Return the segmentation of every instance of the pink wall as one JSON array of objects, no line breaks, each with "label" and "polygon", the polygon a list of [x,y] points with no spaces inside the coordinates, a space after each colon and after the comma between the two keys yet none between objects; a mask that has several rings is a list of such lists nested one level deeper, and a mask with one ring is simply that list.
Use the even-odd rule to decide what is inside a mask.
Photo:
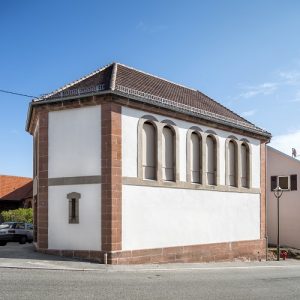
[{"label": "pink wall", "polygon": [[275,149],[268,146],[267,149],[267,180],[266,184],[267,192],[266,191],[267,199],[267,233],[270,244],[277,244],[277,201],[271,189],[271,176],[289,176],[297,173],[297,191],[284,191],[280,201],[280,244],[300,249],[300,174],[300,161],[297,160]]}]

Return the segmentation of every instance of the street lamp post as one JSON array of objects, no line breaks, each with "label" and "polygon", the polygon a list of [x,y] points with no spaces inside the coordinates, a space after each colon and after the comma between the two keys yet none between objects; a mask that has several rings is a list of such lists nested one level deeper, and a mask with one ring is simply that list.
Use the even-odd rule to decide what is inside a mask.
[{"label": "street lamp post", "polygon": [[274,194],[277,199],[277,231],[277,261],[281,260],[280,259],[280,238],[279,215],[279,200],[283,193],[283,191],[278,185],[274,190]]}]

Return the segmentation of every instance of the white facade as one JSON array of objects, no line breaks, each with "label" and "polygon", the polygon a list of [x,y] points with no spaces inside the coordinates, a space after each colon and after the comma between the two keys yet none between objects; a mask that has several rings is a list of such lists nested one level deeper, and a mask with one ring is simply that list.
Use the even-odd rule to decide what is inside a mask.
[{"label": "white facade", "polygon": [[[189,188],[172,188],[122,184],[122,250],[131,250],[190,245],[253,240],[260,240],[260,194],[252,189],[260,189],[260,141],[247,137],[248,143],[251,148],[251,183],[252,192],[226,192],[207,190],[197,190]],[[49,179],[78,178],[101,175],[101,106],[87,107],[49,112],[49,150],[48,173]],[[49,186],[48,203],[48,249],[79,250],[101,250],[101,184],[61,184]],[[234,135],[237,140],[243,140],[244,136],[159,115],[153,115],[160,122],[167,119],[175,124],[177,132],[179,163],[176,168],[179,173],[179,182],[187,182],[186,166],[187,158],[187,132],[193,126],[199,126],[203,132],[214,131],[218,137],[219,149],[218,149],[220,186],[225,186],[225,149],[227,137]],[[143,111],[122,107],[122,177],[134,179],[138,178],[138,124],[141,117],[149,114]],[[162,167],[166,169],[163,178],[175,179],[173,167],[175,152],[170,148],[174,147],[175,135],[171,130],[165,130],[162,142],[162,151],[171,149],[172,155],[163,156]],[[79,224],[70,224],[68,219],[69,209],[67,195],[71,193],[79,193]],[[153,162],[155,155],[152,148],[142,154],[142,163],[150,177],[154,177]],[[195,181],[199,181],[200,163],[199,158],[191,156],[192,168],[195,173]],[[154,134],[146,124],[143,128],[143,141],[146,141],[145,130],[149,131],[147,139],[154,140]],[[200,154],[201,148],[194,145],[191,149]]]},{"label": "white facade", "polygon": [[[83,184],[81,185],[49,186],[48,194],[49,201],[48,204],[48,245],[49,249],[76,250],[101,250],[101,197],[101,184]],[[69,192],[76,192],[81,194],[81,198],[79,200],[79,224],[69,224],[68,211],[68,200],[66,197]]]},{"label": "white facade", "polygon": [[[260,188],[260,141],[255,139],[239,135],[234,133],[221,130],[184,121],[171,118],[162,115],[152,114],[150,115],[153,116],[160,122],[167,119],[172,121],[175,123],[179,133],[179,161],[180,181],[186,181],[186,138],[187,132],[191,127],[196,126],[200,127],[204,132],[210,130],[215,132],[219,139],[220,178],[220,185],[225,185],[225,142],[228,137],[233,135],[240,140],[244,138],[248,140],[251,147],[252,155],[251,163],[252,171],[252,188]],[[150,114],[141,110],[132,109],[127,107],[122,107],[122,175],[126,177],[137,177],[138,132],[137,131],[139,118]]]},{"label": "white facade", "polygon": [[101,175],[101,106],[87,107],[49,112],[49,151],[48,174],[49,178],[82,176]]},{"label": "white facade", "polygon": [[286,176],[289,178],[293,175],[297,175],[297,190],[291,190],[291,181],[290,184],[290,190],[284,191],[280,201],[280,245],[294,247],[300,249],[300,224],[299,220],[300,208],[300,190],[299,192],[300,183],[299,179],[300,175],[300,161],[297,160],[277,150],[267,146],[267,194],[267,234],[269,243],[275,245],[277,242],[277,201],[271,188],[271,176]]},{"label": "white facade", "polygon": [[[54,178],[58,179],[62,179],[66,177],[72,177],[97,176],[101,175],[101,106],[87,107],[49,112],[49,126],[48,131],[49,145],[48,174],[49,180]],[[49,186],[48,199],[48,245],[49,249],[95,250],[101,250],[101,184],[79,184],[77,185],[65,185]],[[79,224],[69,224],[69,209],[67,195],[67,194],[74,192],[81,194],[79,201]]]},{"label": "white facade", "polygon": [[249,240],[256,240],[260,239],[260,194],[233,193],[212,191],[136,186],[123,186],[122,195],[122,246],[123,250],[147,249],[165,247],[215,243]]},{"label": "white facade", "polygon": [[[128,250],[215,243],[236,241],[255,240],[260,239],[260,194],[251,192],[247,193],[189,189],[131,185],[123,185],[122,194],[122,250]],[[225,147],[227,138],[234,135],[238,140],[247,139],[251,148],[252,157],[250,162],[252,170],[251,188],[260,189],[260,141],[221,130],[155,114],[151,114],[159,123],[167,119],[174,123],[178,131],[179,141],[179,182],[187,182],[186,166],[187,158],[187,132],[193,126],[198,126],[204,132],[211,130],[215,132],[219,140],[219,151],[218,149],[220,185],[225,187]],[[138,123],[141,117],[150,114],[146,112],[122,106],[122,177],[138,178]]]}]

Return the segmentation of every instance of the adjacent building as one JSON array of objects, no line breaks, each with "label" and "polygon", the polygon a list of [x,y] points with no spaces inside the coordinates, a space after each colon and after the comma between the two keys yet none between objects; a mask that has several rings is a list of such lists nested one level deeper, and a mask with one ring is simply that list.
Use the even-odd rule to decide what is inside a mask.
[{"label": "adjacent building", "polygon": [[278,222],[277,209],[277,200],[273,191],[278,185],[283,189],[283,193],[280,199],[280,208],[279,212],[280,224],[280,244],[283,246],[287,246],[300,249],[300,238],[299,234],[300,230],[299,216],[300,208],[300,193],[299,189],[300,167],[300,161],[273,148],[269,146],[267,148],[267,224],[267,232],[269,244],[273,245],[277,245],[277,226]]},{"label": "adjacent building", "polygon": [[34,196],[35,224],[37,228],[36,246],[39,251],[86,258],[103,262],[105,258],[112,264],[231,260],[235,258],[262,259],[266,258],[266,238],[265,157],[266,145],[271,135],[197,90],[191,89],[118,63],[112,63],[31,103],[28,111],[27,130],[34,138]]},{"label": "adjacent building", "polygon": [[6,175],[0,175],[0,212],[7,210],[11,210],[21,208],[27,208],[32,207],[32,178],[14,176]]}]

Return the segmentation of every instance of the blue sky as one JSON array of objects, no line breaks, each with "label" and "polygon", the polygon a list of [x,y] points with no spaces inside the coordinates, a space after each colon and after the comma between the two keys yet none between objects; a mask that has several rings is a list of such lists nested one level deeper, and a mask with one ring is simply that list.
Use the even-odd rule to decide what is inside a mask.
[{"label": "blue sky", "polygon": [[[171,80],[200,90],[251,121],[271,132],[275,138],[272,145],[288,153],[291,147],[297,147],[300,154],[300,33],[300,1],[233,1],[228,0],[212,1],[128,1],[101,1],[87,0],[43,1],[25,0],[7,1],[0,1],[0,89],[15,91],[33,95],[38,95],[49,92],[102,66],[113,61],[117,61]],[[0,93],[0,135],[1,139],[0,156],[0,174],[13,174],[23,176],[32,176],[32,140],[30,135],[24,131],[29,98]]]}]

